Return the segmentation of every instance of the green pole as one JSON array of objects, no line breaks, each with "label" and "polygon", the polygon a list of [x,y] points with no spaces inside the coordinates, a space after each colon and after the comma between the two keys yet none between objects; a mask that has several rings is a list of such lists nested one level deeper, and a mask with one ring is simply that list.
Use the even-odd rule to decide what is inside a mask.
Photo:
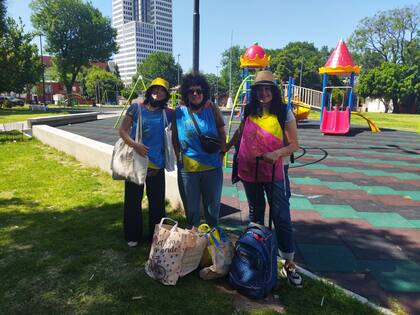
[{"label": "green pole", "polygon": [[114,129],[118,128],[121,118],[123,114],[126,109],[127,105],[131,103],[132,96],[139,82],[140,81],[141,81],[143,86],[143,90],[145,90],[147,89],[145,84],[143,80],[141,75],[139,75],[133,87],[126,103],[124,106],[123,110],[117,120],[114,126]]}]

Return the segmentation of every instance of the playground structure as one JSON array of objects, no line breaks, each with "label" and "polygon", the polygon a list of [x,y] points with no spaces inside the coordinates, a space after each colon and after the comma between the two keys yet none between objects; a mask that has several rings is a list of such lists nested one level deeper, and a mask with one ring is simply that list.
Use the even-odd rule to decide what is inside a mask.
[{"label": "playground structure", "polygon": [[[297,121],[301,120],[308,119],[311,110],[316,110],[321,112],[320,119],[320,129],[323,134],[339,134],[344,135],[348,133],[350,129],[350,119],[352,114],[363,118],[367,123],[372,132],[379,132],[380,130],[372,120],[358,112],[353,112],[354,104],[356,104],[356,97],[354,93],[354,84],[356,74],[360,73],[360,67],[353,64],[352,57],[343,40],[340,40],[337,46],[329,57],[325,65],[319,69],[323,77],[322,91],[315,90],[300,86],[295,85],[294,80],[291,76],[287,84],[283,84],[283,94],[289,108],[293,109]],[[257,71],[265,68],[269,65],[270,57],[266,55],[264,48],[255,43],[245,51],[244,56],[240,56],[240,66],[242,73],[242,81],[236,93],[231,111],[227,135],[227,141],[232,135],[233,125],[240,123],[242,117],[243,111],[250,94],[250,87]],[[350,75],[348,86],[327,86],[328,79],[328,75]],[[333,104],[332,91],[344,89],[342,104]]]},{"label": "playground structure", "polygon": [[[269,65],[270,60],[270,56],[266,55],[264,48],[258,45],[258,43],[253,43],[245,52],[243,56],[240,56],[240,66],[242,74],[242,81],[235,96],[231,110],[227,134],[227,142],[233,135],[233,126],[240,124],[243,114],[244,107],[249,99],[251,85],[254,80],[256,72],[265,68]],[[225,167],[228,163],[228,155],[225,155]]]},{"label": "playground structure", "polygon": [[[354,84],[356,74],[360,73],[360,67],[354,64],[350,53],[344,41],[341,39],[332,53],[329,57],[325,65],[319,69],[319,73],[323,75],[322,86],[320,129],[323,134],[337,134],[344,135],[348,133],[350,129],[351,114],[356,114],[366,120],[372,132],[379,132],[380,130],[373,121],[359,113],[352,112],[356,99],[354,92]],[[348,86],[327,86],[328,79],[328,75],[350,75]],[[333,89],[344,89],[345,91],[342,104],[333,104],[332,93]]]}]

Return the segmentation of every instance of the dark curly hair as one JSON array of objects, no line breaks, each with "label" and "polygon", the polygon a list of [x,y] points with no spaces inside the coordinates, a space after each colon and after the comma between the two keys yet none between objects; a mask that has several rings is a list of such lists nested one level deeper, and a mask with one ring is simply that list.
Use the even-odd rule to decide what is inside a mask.
[{"label": "dark curly hair", "polygon": [[[285,111],[286,105],[283,101],[281,96],[281,92],[277,86],[272,85],[271,88],[272,98],[271,105],[269,109],[270,114],[273,114],[279,117],[280,116],[284,115]],[[250,101],[247,105],[248,109],[247,114],[254,116],[258,116],[262,115],[261,107],[257,97],[257,89],[258,85],[251,86]]]},{"label": "dark curly hair", "polygon": [[[153,100],[151,96],[151,91],[153,86],[151,86],[146,90],[144,98],[144,104],[150,104]],[[166,106],[168,101],[170,98],[170,94],[164,87],[166,94],[166,98],[159,102],[161,108],[165,107]],[[161,87],[162,86],[158,85],[159,86]]]},{"label": "dark curly hair", "polygon": [[189,107],[188,92],[191,86],[199,86],[202,88],[203,92],[203,101],[201,105],[206,103],[210,96],[210,90],[209,85],[206,79],[202,74],[198,74],[190,73],[185,76],[182,81],[181,88],[180,86],[182,101]]}]

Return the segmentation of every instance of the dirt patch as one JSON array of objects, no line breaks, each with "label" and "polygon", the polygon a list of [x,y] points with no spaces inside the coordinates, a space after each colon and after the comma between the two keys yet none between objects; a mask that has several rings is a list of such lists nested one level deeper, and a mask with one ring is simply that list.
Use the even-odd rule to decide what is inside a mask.
[{"label": "dirt patch", "polygon": [[250,299],[242,295],[232,288],[227,284],[220,284],[216,287],[223,292],[228,294],[232,296],[233,300],[233,304],[236,310],[240,312],[247,312],[255,309],[269,309],[275,311],[279,313],[286,313],[285,309],[280,303],[278,296],[270,294],[265,298],[257,300]]}]

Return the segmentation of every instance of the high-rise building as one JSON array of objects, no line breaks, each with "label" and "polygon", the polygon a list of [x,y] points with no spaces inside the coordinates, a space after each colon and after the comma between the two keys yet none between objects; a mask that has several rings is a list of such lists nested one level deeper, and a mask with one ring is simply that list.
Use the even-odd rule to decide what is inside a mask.
[{"label": "high-rise building", "polygon": [[115,56],[115,61],[118,66],[119,71],[124,84],[128,85],[132,83],[132,76],[136,73],[137,65],[150,54],[157,51],[162,52],[172,53],[172,0],[112,0],[112,25],[117,31],[117,43],[119,47],[119,52]]}]

